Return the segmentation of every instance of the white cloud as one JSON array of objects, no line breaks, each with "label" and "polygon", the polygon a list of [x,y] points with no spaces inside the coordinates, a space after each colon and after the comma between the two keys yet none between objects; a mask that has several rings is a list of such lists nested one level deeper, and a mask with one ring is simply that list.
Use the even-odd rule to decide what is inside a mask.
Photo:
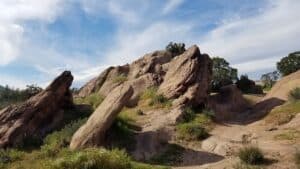
[{"label": "white cloud", "polygon": [[168,1],[163,10],[163,14],[165,14],[169,13],[174,10],[181,5],[184,1],[185,0],[168,0]]},{"label": "white cloud", "polygon": [[33,20],[37,20],[45,22],[51,22],[60,12],[62,6],[62,0],[25,0],[27,1],[21,0],[1,0],[0,3],[0,65],[5,65],[9,63],[17,58],[20,52],[20,47],[22,44],[23,33],[25,28],[22,25],[23,22]]},{"label": "white cloud", "polygon": [[263,12],[251,17],[231,21],[221,25],[212,31],[205,37],[199,43],[205,50],[211,52],[211,54],[227,58],[233,63],[240,66],[241,72],[246,73],[250,71],[258,71],[267,68],[274,68],[276,60],[278,61],[281,57],[286,56],[287,54],[296,50],[300,50],[299,42],[300,36],[300,22],[298,22],[300,15],[298,11],[300,7],[300,1],[296,0],[278,0],[274,1],[269,1],[269,5]]},{"label": "white cloud", "polygon": [[130,63],[135,59],[147,53],[151,52],[155,50],[162,49],[171,41],[177,41],[185,39],[187,40],[189,33],[192,29],[192,25],[168,22],[158,22],[154,23],[146,28],[138,31],[130,32],[127,31],[125,32],[121,30],[118,34],[116,41],[116,45],[109,51],[105,54],[106,58],[106,64],[114,64],[112,65],[119,64]]}]

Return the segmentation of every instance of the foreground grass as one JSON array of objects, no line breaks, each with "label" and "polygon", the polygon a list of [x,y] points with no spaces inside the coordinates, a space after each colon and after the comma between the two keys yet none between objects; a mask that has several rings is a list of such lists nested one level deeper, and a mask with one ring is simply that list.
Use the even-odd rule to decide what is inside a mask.
[{"label": "foreground grass", "polygon": [[[0,168],[3,169],[153,169],[167,169],[167,167],[154,166],[140,163],[132,161],[130,157],[123,151],[115,149],[111,150],[99,149],[95,149],[95,148],[77,151],[72,151],[64,148],[57,153],[55,157],[43,156],[43,152],[39,151],[35,151],[28,153],[15,150],[9,150],[14,152],[13,154],[9,154],[5,157],[0,155]],[[14,160],[8,161],[3,161],[4,157],[5,158]],[[16,152],[18,152],[20,155],[16,156]]]},{"label": "foreground grass", "polygon": [[265,120],[268,123],[272,124],[281,125],[289,122],[295,117],[298,112],[300,112],[300,101],[295,101],[291,102],[288,102],[281,106],[274,108],[268,115]]}]

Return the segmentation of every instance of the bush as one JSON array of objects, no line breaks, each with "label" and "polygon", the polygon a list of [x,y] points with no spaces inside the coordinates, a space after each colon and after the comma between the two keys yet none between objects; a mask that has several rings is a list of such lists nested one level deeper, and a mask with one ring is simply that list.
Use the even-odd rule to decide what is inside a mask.
[{"label": "bush", "polygon": [[249,79],[247,75],[242,75],[238,81],[236,83],[237,87],[244,93],[261,94],[263,94],[263,91],[262,86],[258,85],[256,85],[254,81]]},{"label": "bush", "polygon": [[22,158],[24,155],[24,153],[20,151],[13,149],[3,150],[5,149],[0,149],[0,164],[3,163],[3,164],[12,162],[22,159]]},{"label": "bush", "polygon": [[166,51],[169,51],[172,55],[174,57],[179,55],[185,52],[186,51],[185,46],[185,44],[183,43],[176,43],[170,42],[166,47]]},{"label": "bush", "polygon": [[296,87],[296,88],[290,91],[288,97],[290,98],[288,99],[292,101],[296,101],[300,100],[300,87]]},{"label": "bush", "polygon": [[85,119],[87,118],[76,121],[75,121],[65,126],[62,130],[54,132],[48,135],[44,140],[44,144],[41,148],[42,155],[48,156],[51,157],[55,156],[61,149],[61,148],[66,147],[70,144],[73,134],[85,123],[87,119]]},{"label": "bush", "polygon": [[68,154],[65,156],[61,158],[54,161],[51,167],[53,169],[127,169],[132,168],[131,166],[130,159],[124,151],[116,150],[109,151],[102,149],[88,149],[80,151],[79,151]]},{"label": "bush", "polygon": [[125,74],[121,74],[113,78],[113,83],[122,83],[126,81],[127,81],[127,76]]},{"label": "bush", "polygon": [[209,135],[205,128],[200,126],[199,124],[193,123],[185,123],[178,125],[177,128],[179,136],[179,138],[189,141],[194,140],[201,140],[205,139],[210,136]]},{"label": "bush", "polygon": [[171,107],[172,103],[170,99],[169,101],[165,96],[161,94],[157,94],[157,87],[151,87],[149,88],[142,94],[141,99],[145,100],[149,100],[148,104],[149,106],[153,106],[159,108]]},{"label": "bush", "polygon": [[247,147],[240,149],[238,155],[241,160],[246,163],[249,164],[253,165],[254,164],[261,164],[264,160],[264,156],[261,150],[257,147],[249,146],[251,147]]},{"label": "bush", "polygon": [[95,109],[103,102],[104,99],[105,98],[97,93],[94,93],[84,98],[76,98],[75,103],[80,104],[87,104],[92,106],[94,110]]}]

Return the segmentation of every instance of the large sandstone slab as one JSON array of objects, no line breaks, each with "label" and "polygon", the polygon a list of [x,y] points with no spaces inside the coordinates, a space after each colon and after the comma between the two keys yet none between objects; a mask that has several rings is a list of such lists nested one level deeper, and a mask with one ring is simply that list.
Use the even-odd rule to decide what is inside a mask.
[{"label": "large sandstone slab", "polygon": [[73,149],[88,147],[100,146],[103,142],[104,137],[106,132],[111,126],[116,117],[123,107],[131,97],[133,94],[133,90],[131,86],[127,85],[121,85],[110,92],[110,93],[101,104],[90,117],[86,123],[82,126],[76,132],[73,136],[71,141],[70,148]]},{"label": "large sandstone slab", "polygon": [[210,83],[212,76],[212,62],[208,55],[204,54],[201,54],[199,48],[195,45],[188,49],[183,54],[176,57],[170,62],[168,66],[168,70],[164,78],[163,82],[160,86],[158,92],[162,94],[166,97],[170,99],[175,99],[180,98],[175,103],[182,104],[192,104],[196,105],[204,103],[208,97],[210,87]]},{"label": "large sandstone slab", "polygon": [[60,123],[63,118],[64,109],[69,107],[73,105],[71,92],[69,90],[73,80],[73,77],[69,71],[65,71],[52,82],[46,89],[39,93],[20,105],[16,105],[10,106],[4,109],[0,113],[0,147],[7,147],[16,146],[20,143],[26,138],[36,136],[41,137],[56,128]]}]

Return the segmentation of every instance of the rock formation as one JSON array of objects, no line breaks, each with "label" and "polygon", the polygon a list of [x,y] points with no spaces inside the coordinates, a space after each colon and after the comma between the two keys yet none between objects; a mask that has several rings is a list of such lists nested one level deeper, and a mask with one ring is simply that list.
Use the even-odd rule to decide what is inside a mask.
[{"label": "rock formation", "polygon": [[13,105],[8,107],[4,109],[0,112],[0,147],[6,147],[15,146],[22,142],[26,137],[43,136],[57,127],[60,123],[63,118],[64,109],[69,107],[73,105],[72,95],[69,89],[73,81],[73,77],[69,71],[65,71],[59,76],[44,90],[38,94],[32,97],[28,100],[22,104],[18,105]]},{"label": "rock formation", "polygon": [[186,106],[202,106],[207,103],[209,95],[209,86],[212,75],[212,62],[208,55],[202,54],[197,46],[192,46],[181,55],[173,57],[172,54],[166,51],[157,51],[146,55],[131,64],[127,64],[123,66],[113,67],[107,69],[96,78],[91,81],[81,89],[78,96],[83,97],[95,92],[106,97],[104,101],[97,109],[89,119],[84,126],[79,129],[73,137],[70,147],[73,149],[87,147],[99,146],[103,144],[103,138],[105,133],[110,127],[113,121],[124,106],[135,106],[139,99],[139,97],[147,88],[156,86],[158,89],[157,93],[168,99],[173,100],[173,106],[166,110],[152,110],[146,111],[144,118],[148,120],[141,127],[141,131],[136,134],[136,150],[133,154],[136,159],[147,159],[162,149],[161,143],[170,141],[173,136],[175,124],[179,121],[182,116]]},{"label": "rock formation", "polygon": [[184,103],[190,103],[194,105],[198,105],[205,102],[209,94],[210,85],[212,70],[212,62],[208,55],[201,55],[198,46],[192,46],[185,52],[183,54],[176,57],[169,63],[169,69],[166,74],[163,82],[160,86],[158,92],[165,96],[169,99],[175,99],[179,98],[179,102]]},{"label": "rock formation", "polygon": [[88,147],[91,146],[91,147],[102,144],[104,138],[105,132],[109,129],[113,122],[116,117],[133,93],[132,87],[127,85],[121,85],[113,90],[110,95],[108,95],[99,107],[95,111],[85,124],[75,133],[72,139],[70,146],[71,149]]}]

